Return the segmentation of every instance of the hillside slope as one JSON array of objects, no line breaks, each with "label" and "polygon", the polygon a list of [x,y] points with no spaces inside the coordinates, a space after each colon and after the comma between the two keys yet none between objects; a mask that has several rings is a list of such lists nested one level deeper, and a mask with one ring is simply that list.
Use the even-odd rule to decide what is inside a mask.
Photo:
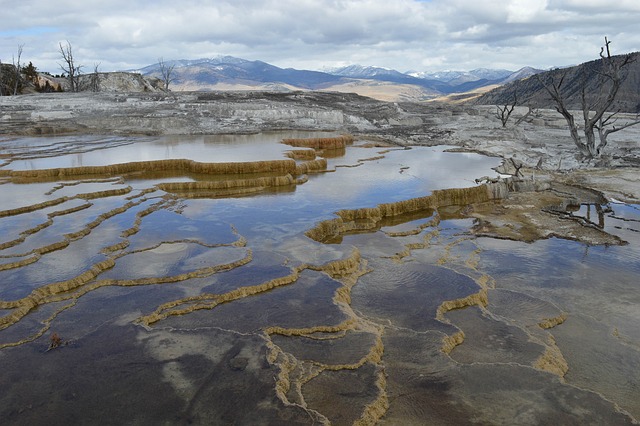
[{"label": "hillside slope", "polygon": [[[567,106],[571,109],[581,109],[581,97],[583,81],[586,81],[586,92],[592,99],[602,91],[606,92],[608,85],[601,81],[602,61],[599,59],[573,67],[562,69],[557,69],[539,74],[540,79],[547,82],[554,81],[559,82],[563,76],[562,92],[565,96]],[[517,93],[518,105],[528,105],[538,108],[554,108],[555,106],[552,100],[537,77],[529,77],[497,88],[475,99],[473,103],[479,105],[499,105],[512,104],[514,97]],[[623,81],[612,109],[633,113],[640,113],[640,51],[632,54],[632,62],[623,69]],[[618,61],[623,60],[624,55],[613,56]]]}]

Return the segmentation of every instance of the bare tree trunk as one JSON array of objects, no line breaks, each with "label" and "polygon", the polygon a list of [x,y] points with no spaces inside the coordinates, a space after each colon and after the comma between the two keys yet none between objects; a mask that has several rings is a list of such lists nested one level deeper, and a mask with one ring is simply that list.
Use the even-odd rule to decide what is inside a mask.
[{"label": "bare tree trunk", "polygon": [[164,84],[164,90],[168,92],[170,83],[173,81],[172,74],[175,66],[175,62],[173,65],[169,66],[165,63],[162,57],[158,59],[158,63],[160,68],[160,70]]},{"label": "bare tree trunk", "polygon": [[517,126],[524,121],[534,112],[533,108],[529,105],[528,107],[528,111],[523,116],[518,119],[514,125],[514,126],[518,127]]},{"label": "bare tree trunk", "polygon": [[15,97],[18,93],[18,89],[21,78],[20,76],[21,68],[20,62],[24,44],[18,46],[17,55],[17,63],[14,58],[13,64],[15,68],[15,78],[13,92],[13,94]]},{"label": "bare tree trunk", "polygon": [[564,117],[567,122],[572,139],[579,150],[583,155],[587,155],[589,153],[585,150],[585,146],[579,134],[577,126],[573,114],[565,107],[564,100],[560,93],[560,87],[562,83],[562,78],[560,83],[556,85],[555,82],[550,87],[545,84],[545,88],[556,102],[556,110]]},{"label": "bare tree trunk", "polygon": [[[565,106],[565,96],[561,90],[566,73],[563,74],[559,82],[555,81],[552,76],[550,84],[544,81],[536,74],[536,77],[556,104],[556,109],[565,119],[569,126],[571,137],[582,155],[588,158],[593,158],[599,156],[607,144],[607,136],[611,133],[636,124],[640,123],[640,119],[618,128],[604,130],[606,126],[615,122],[614,118],[617,112],[613,112],[605,118],[605,114],[609,111],[614,102],[623,80],[622,69],[633,61],[631,54],[625,55],[621,60],[611,57],[609,46],[611,42],[605,37],[605,46],[601,48],[600,56],[602,60],[601,64],[602,70],[597,73],[600,75],[599,86],[601,90],[595,101],[589,103],[587,99],[587,77],[583,76],[581,97],[584,126],[584,141],[580,136],[573,116]],[[599,140],[596,139],[595,130],[598,129]],[[603,91],[608,87],[606,93]],[[604,53],[606,48],[606,57]]]},{"label": "bare tree trunk", "polygon": [[[615,123],[618,119],[613,117],[615,117],[616,113],[614,113],[605,118],[603,116],[598,123],[598,124],[594,126],[598,131],[599,138],[600,142],[598,146],[598,151],[600,154],[607,144],[609,134],[622,130],[628,127],[633,126],[640,123],[640,114],[636,115],[635,120],[630,121],[625,124],[616,127]],[[606,127],[611,124],[612,126],[609,128]]]},{"label": "bare tree trunk", "polygon": [[91,83],[90,81],[91,86],[91,90],[94,92],[99,92],[100,90],[100,81],[99,70],[98,70],[100,63],[96,63],[98,64],[94,64],[94,71],[92,75],[91,76]]},{"label": "bare tree trunk", "polygon": [[597,157],[600,153],[600,144],[597,143],[593,127],[589,128],[585,128],[584,131],[586,141],[585,146],[587,156],[592,158]]},{"label": "bare tree trunk", "polygon": [[517,104],[517,93],[514,92],[514,99],[512,104],[507,104],[503,107],[497,105],[496,117],[500,119],[503,128],[505,128],[510,116],[514,110]]},{"label": "bare tree trunk", "polygon": [[71,92],[79,92],[79,78],[82,66],[77,66],[74,61],[71,44],[67,41],[65,46],[61,43],[59,43],[59,47],[62,58],[63,58],[64,64],[59,64],[60,68],[66,73],[68,74],[68,80]]}]

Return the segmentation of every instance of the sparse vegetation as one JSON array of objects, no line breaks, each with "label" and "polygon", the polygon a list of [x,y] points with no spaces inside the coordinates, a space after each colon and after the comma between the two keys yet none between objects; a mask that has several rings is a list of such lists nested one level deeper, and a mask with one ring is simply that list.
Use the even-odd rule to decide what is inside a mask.
[{"label": "sparse vegetation", "polygon": [[17,52],[17,59],[14,55],[12,59],[12,64],[4,64],[0,60],[0,96],[9,95],[16,95],[21,93],[23,87],[21,59],[23,48],[24,45],[18,45]]},{"label": "sparse vegetation", "polygon": [[22,69],[22,72],[27,80],[32,82],[36,87],[37,88],[39,84],[38,81],[38,74],[37,69],[33,64],[31,61],[27,66]]},{"label": "sparse vegetation", "polygon": [[4,71],[5,66],[0,59],[0,96],[3,96],[5,93],[7,85],[5,80],[5,76],[6,74]]}]

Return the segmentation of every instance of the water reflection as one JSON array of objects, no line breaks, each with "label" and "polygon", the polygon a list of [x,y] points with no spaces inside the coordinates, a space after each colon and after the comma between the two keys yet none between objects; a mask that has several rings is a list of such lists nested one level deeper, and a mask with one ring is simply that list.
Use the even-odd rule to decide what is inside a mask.
[{"label": "water reflection", "polygon": [[22,170],[31,170],[55,168],[90,166],[101,166],[120,163],[174,159],[186,159],[204,162],[249,161],[281,159],[291,147],[278,143],[285,137],[301,138],[331,136],[332,133],[295,131],[285,133],[277,132],[243,135],[204,135],[200,136],[174,135],[160,137],[98,138],[30,138],[13,140],[7,150],[14,159],[3,169]]},{"label": "water reflection", "polygon": [[[588,204],[560,210],[564,215],[599,228],[629,242],[628,246],[591,246],[555,238],[530,243],[473,237],[465,206],[433,207],[376,220],[361,216],[326,244],[309,239],[304,233],[337,213],[425,196],[438,189],[472,187],[477,176],[491,175],[500,161],[473,154],[447,153],[445,147],[404,149],[376,147],[362,140],[342,151],[326,152],[327,167],[291,177],[286,186],[268,186],[258,178],[279,178],[284,173],[272,172],[225,176],[176,170],[60,178],[38,183],[6,174],[0,189],[0,354],[2,361],[0,415],[10,424],[41,423],[55,417],[68,422],[161,423],[370,424],[381,418],[391,424],[542,423],[551,418],[566,424],[627,424],[640,416],[637,394],[640,345],[637,280],[639,275],[638,206]],[[241,136],[138,138],[31,138],[6,141],[4,172],[182,158],[204,163],[258,160],[281,161],[292,147],[279,143],[283,139],[320,135],[296,132]],[[240,189],[251,180],[250,192],[216,192],[210,188],[228,180],[227,188]],[[169,190],[166,183],[204,184],[198,189]],[[57,349],[46,351],[53,332],[64,341]],[[284,174],[293,173],[307,158],[300,158]]]}]

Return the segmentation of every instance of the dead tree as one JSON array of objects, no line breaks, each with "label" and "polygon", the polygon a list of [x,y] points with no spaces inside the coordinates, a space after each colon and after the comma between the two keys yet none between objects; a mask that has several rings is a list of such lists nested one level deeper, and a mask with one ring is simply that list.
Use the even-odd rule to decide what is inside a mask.
[{"label": "dead tree", "polygon": [[99,92],[100,90],[100,77],[98,67],[99,69],[100,63],[96,63],[95,65],[94,63],[94,71],[91,75],[90,80],[90,87],[93,92]]},{"label": "dead tree", "polygon": [[72,47],[69,41],[66,41],[66,47],[61,42],[59,45],[60,53],[63,59],[64,63],[59,65],[63,72],[67,74],[67,78],[69,83],[70,91],[73,92],[77,92],[80,90],[79,83],[79,79],[83,66],[76,65],[75,61],[73,56]]},{"label": "dead tree", "polygon": [[536,109],[535,111],[529,104],[527,113],[526,113],[515,122],[514,126],[517,126],[524,121],[531,115],[536,113]]},{"label": "dead tree", "polygon": [[21,80],[21,63],[20,63],[24,45],[18,45],[17,56],[17,61],[15,57],[13,59],[13,63],[15,71],[13,94],[15,96],[17,95]]},{"label": "dead tree", "polygon": [[[619,119],[615,116],[619,111],[615,112],[611,113],[605,117],[601,117],[597,124],[593,126],[597,129],[599,138],[599,145],[600,153],[607,144],[609,134],[622,130],[626,128],[640,123],[640,114],[637,114],[634,120],[627,122],[619,126],[614,125]],[[612,126],[608,129],[607,126]]]},{"label": "dead tree", "polygon": [[[587,159],[598,157],[606,146],[608,135],[639,123],[639,118],[618,127],[613,124],[617,121],[616,115],[621,111],[609,111],[624,79],[622,73],[623,69],[634,61],[632,54],[625,55],[620,58],[611,57],[609,42],[605,36],[605,46],[601,48],[600,54],[601,62],[601,70],[597,72],[600,91],[596,96],[590,96],[587,92],[587,77],[583,71],[581,87],[581,103],[584,126],[584,139],[580,136],[575,118],[568,108],[563,84],[568,72],[563,72],[558,82],[552,77],[550,82],[544,81],[539,75],[535,76],[556,104],[556,110],[564,117],[567,122],[571,136],[580,153]],[[598,130],[599,140],[596,140],[595,130]],[[611,129],[606,127],[612,125]]]},{"label": "dead tree", "polygon": [[517,177],[524,177],[524,176],[520,170],[524,167],[524,163],[522,162],[516,162],[516,160],[512,157],[509,159],[513,166],[515,171],[514,176]]},{"label": "dead tree", "polygon": [[497,105],[496,117],[501,121],[503,129],[505,127],[508,121],[510,116],[514,110],[517,104],[517,93],[514,92],[514,96],[512,104],[507,104],[503,107]]},{"label": "dead tree", "polygon": [[169,66],[164,61],[162,57],[158,59],[159,68],[160,66],[161,77],[164,84],[164,90],[169,92],[169,85],[174,79],[172,76],[175,67],[175,63]]}]

